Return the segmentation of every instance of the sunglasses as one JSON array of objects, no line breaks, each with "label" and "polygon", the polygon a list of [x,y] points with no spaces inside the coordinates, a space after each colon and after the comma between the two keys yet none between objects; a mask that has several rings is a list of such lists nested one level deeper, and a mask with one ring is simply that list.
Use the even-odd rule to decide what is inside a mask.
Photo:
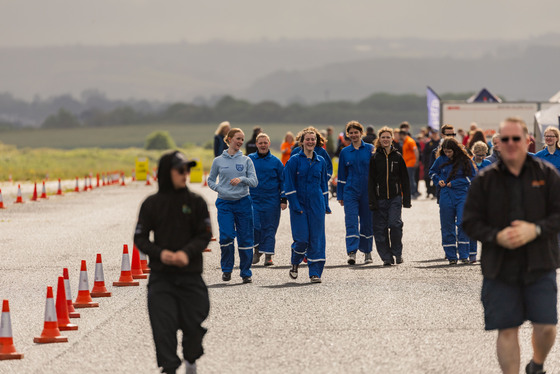
[{"label": "sunglasses", "polygon": [[506,143],[510,141],[510,138],[513,142],[517,142],[521,141],[521,137],[519,136],[514,136],[508,137],[510,136],[505,136],[500,138],[502,143],[503,142]]},{"label": "sunglasses", "polygon": [[189,169],[186,167],[183,167],[179,168],[175,168],[175,169],[178,173],[182,175],[188,173]]},{"label": "sunglasses", "polygon": [[454,136],[452,137],[456,136],[456,133],[446,133],[448,134],[444,134],[444,136]]}]

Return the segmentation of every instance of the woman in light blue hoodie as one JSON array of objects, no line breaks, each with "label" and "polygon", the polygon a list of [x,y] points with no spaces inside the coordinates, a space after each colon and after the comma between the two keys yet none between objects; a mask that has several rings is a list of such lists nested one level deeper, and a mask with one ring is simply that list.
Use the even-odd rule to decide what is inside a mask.
[{"label": "woman in light blue hoodie", "polygon": [[243,155],[240,149],[244,141],[244,134],[240,128],[233,128],[228,133],[225,140],[229,147],[219,156],[214,159],[208,179],[208,186],[219,194],[216,203],[220,236],[222,281],[230,281],[234,263],[234,239],[237,238],[240,261],[240,274],[244,283],[252,283],[251,263],[252,264],[254,242],[253,213],[252,201],[249,192],[249,187],[256,187],[258,182],[253,162],[249,157]]}]

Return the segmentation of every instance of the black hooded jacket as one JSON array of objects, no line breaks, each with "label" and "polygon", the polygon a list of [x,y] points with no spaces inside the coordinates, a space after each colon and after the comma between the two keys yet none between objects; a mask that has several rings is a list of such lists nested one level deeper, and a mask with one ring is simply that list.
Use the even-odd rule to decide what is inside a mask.
[{"label": "black hooded jacket", "polygon": [[[142,204],[140,210],[134,238],[134,242],[138,249],[149,256],[149,265],[152,271],[157,272],[180,273],[185,272],[202,273],[202,253],[210,241],[212,234],[208,209],[206,203],[202,197],[192,192],[187,187],[176,190],[173,186],[171,178],[171,161],[175,152],[162,156],[158,168],[158,192],[148,197]],[[186,252],[189,258],[189,264],[185,267],[180,268],[175,266],[166,265],[161,262],[161,252],[165,249],[175,252],[179,250]],[[150,231],[154,234],[152,242],[150,239]]]},{"label": "black hooded jacket", "polygon": [[369,206],[370,210],[374,210],[378,209],[378,200],[387,199],[391,199],[401,194],[403,207],[407,208],[411,208],[411,199],[410,184],[407,170],[405,162],[401,154],[392,145],[388,155],[383,147],[378,147],[370,159],[368,181],[368,190]]}]

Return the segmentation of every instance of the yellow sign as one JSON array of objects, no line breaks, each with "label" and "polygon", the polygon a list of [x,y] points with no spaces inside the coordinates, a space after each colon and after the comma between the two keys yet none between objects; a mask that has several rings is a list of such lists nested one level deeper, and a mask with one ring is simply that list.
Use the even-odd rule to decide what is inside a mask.
[{"label": "yellow sign", "polygon": [[201,183],[202,181],[203,173],[203,169],[202,164],[198,158],[194,158],[193,160],[197,162],[196,166],[190,168],[190,183]]},{"label": "yellow sign", "polygon": [[136,180],[142,180],[142,181],[146,180],[147,175],[149,172],[149,160],[146,158],[139,158],[137,157],[135,161],[135,166]]}]

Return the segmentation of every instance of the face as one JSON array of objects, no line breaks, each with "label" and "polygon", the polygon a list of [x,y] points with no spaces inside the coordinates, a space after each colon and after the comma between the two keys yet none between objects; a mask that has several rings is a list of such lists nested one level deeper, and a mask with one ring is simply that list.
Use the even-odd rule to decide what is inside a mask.
[{"label": "face", "polygon": [[480,163],[486,157],[486,153],[479,151],[475,153],[474,154],[475,158],[475,162]]},{"label": "face", "polygon": [[357,129],[353,128],[350,128],[348,131],[348,136],[353,143],[359,142],[360,141],[362,136],[362,132]]},{"label": "face", "polygon": [[494,151],[496,151],[500,152],[500,149],[501,143],[499,135],[498,137],[493,138],[493,145]]},{"label": "face", "polygon": [[546,145],[549,146],[555,145],[558,141],[558,139],[554,133],[555,132],[549,131],[547,132],[545,132],[544,136]]},{"label": "face", "polygon": [[454,154],[453,150],[449,149],[443,149],[443,151],[445,155],[446,156],[451,159],[452,159]]},{"label": "face", "polygon": [[307,133],[309,134],[305,134],[303,142],[303,146],[306,151],[314,150],[317,141],[316,139],[316,135],[312,133]]},{"label": "face", "polygon": [[256,144],[259,153],[264,154],[268,153],[269,149],[270,143],[267,138],[263,136],[258,139]]},{"label": "face", "polygon": [[383,148],[386,148],[390,146],[393,140],[392,134],[388,132],[384,132],[379,135],[379,137],[380,143]]},{"label": "face", "polygon": [[180,189],[185,187],[186,185],[187,174],[187,169],[188,168],[184,167],[183,168],[179,170],[174,168],[175,169],[171,169],[171,177],[172,183],[175,189]]},{"label": "face", "polygon": [[243,132],[237,132],[229,141],[229,146],[232,150],[237,151],[239,151],[243,144],[244,140],[244,136]]},{"label": "face", "polygon": [[289,144],[290,143],[294,142],[294,137],[290,135],[288,135],[286,136],[286,140]]},{"label": "face", "polygon": [[526,156],[528,147],[530,140],[524,133],[521,125],[514,122],[505,122],[500,129],[500,137],[501,141],[500,150],[500,156],[504,162],[520,162],[524,160]]}]

